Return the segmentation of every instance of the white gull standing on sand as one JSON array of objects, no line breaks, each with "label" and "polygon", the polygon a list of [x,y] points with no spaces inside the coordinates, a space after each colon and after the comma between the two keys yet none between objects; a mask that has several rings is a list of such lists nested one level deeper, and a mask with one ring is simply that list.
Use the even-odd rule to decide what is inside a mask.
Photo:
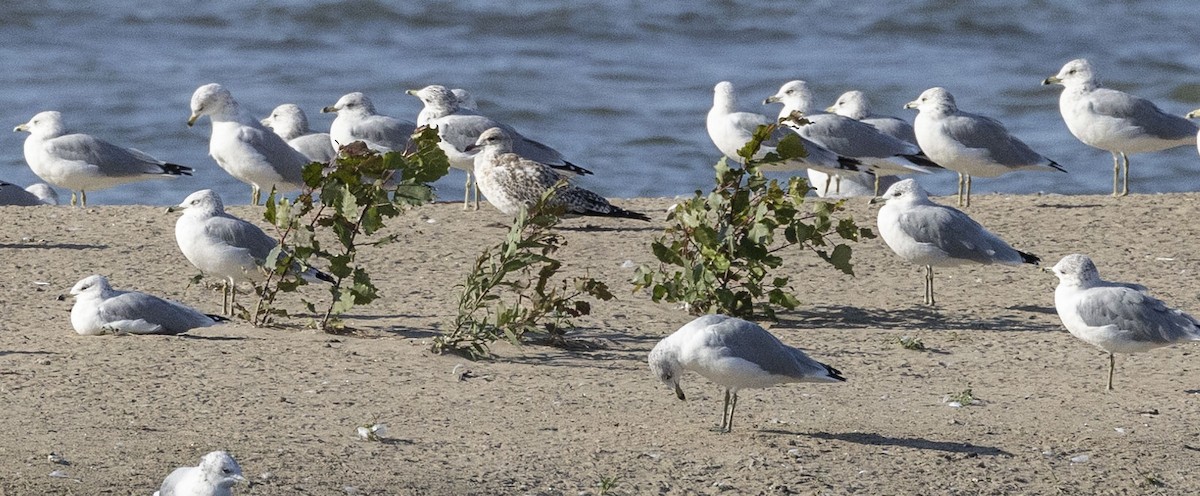
[{"label": "white gull standing on sand", "polygon": [[840,115],[872,125],[884,133],[912,144],[917,144],[914,127],[906,121],[895,116],[881,115],[872,113],[869,100],[863,92],[858,90],[851,90],[840,95],[833,105],[827,108],[826,111]]},{"label": "white gull standing on sand", "polygon": [[[741,164],[743,159],[737,154],[751,139],[759,126],[778,123],[764,115],[736,110],[736,99],[732,83],[724,80],[715,85],[713,106],[707,114],[706,128],[712,142],[727,158]],[[781,126],[763,143],[754,159],[759,159],[774,151],[782,139],[788,136],[797,136],[807,153],[806,157],[799,157],[779,163],[764,164],[761,169],[769,171],[795,171],[807,169],[814,169],[829,174],[836,174],[848,171],[867,171],[869,167],[856,159],[839,155]]]},{"label": "white gull standing on sand", "polygon": [[749,388],[764,388],[779,384],[795,382],[845,382],[845,377],[838,370],[812,359],[799,349],[786,345],[759,325],[737,318],[716,314],[696,318],[659,342],[649,353],[648,360],[652,373],[666,385],[673,388],[678,398],[684,401],[685,395],[680,385],[680,376],[687,371],[692,371],[725,388],[725,400],[720,431],[731,432],[733,414],[737,404],[739,390]]},{"label": "white gull standing on sand", "polygon": [[191,175],[191,168],[162,161],[134,148],[121,147],[87,134],[69,132],[59,111],[45,111],[37,114],[27,122],[15,127],[14,131],[30,132],[24,143],[24,156],[32,171],[48,183],[71,190],[71,204],[75,206],[77,193],[80,208],[86,206],[86,191],[104,189],[123,184],[149,179],[173,178],[183,175]]},{"label": "white gull standing on sand", "polygon": [[[221,199],[214,191],[206,189],[192,193],[179,206],[171,207],[167,211],[184,211],[176,223],[175,236],[180,249],[189,262],[204,273],[218,277],[226,282],[223,296],[228,296],[228,300],[223,302],[223,309],[226,315],[232,314],[237,284],[243,282],[257,282],[266,278],[263,266],[278,242],[255,225],[225,212]],[[330,275],[309,268],[302,273],[306,279],[332,281]]]},{"label": "white gull standing on sand", "polygon": [[[474,110],[461,104],[460,96],[440,85],[430,85],[418,90],[408,90],[407,93],[420,99],[424,106],[418,117],[418,125],[436,128],[442,141],[439,145],[447,155],[451,166],[467,172],[467,179],[464,194],[464,208],[469,206],[469,197],[475,166],[475,159],[471,154],[465,153],[466,148],[475,144],[483,132],[492,128],[501,128],[512,141],[513,151],[522,157],[569,174],[586,175],[593,172],[567,161],[560,152],[540,142],[524,137],[512,127],[485,116]],[[478,208],[478,189],[476,191],[474,208]]]},{"label": "white gull standing on sand", "polygon": [[[1158,151],[1180,146],[1197,144],[1198,127],[1182,117],[1164,112],[1150,101],[1116,90],[1101,87],[1094,70],[1086,59],[1075,59],[1065,64],[1056,75],[1044,79],[1042,85],[1061,84],[1064,88],[1059,100],[1060,112],[1069,130],[1077,139],[1090,146],[1110,152],[1113,158],[1113,196],[1128,195],[1129,154]],[[1118,191],[1118,177],[1121,171],[1121,160],[1124,164],[1123,185]]]},{"label": "white gull standing on sand", "polygon": [[888,246],[904,261],[925,266],[925,305],[935,305],[933,290],[933,266],[955,266],[969,263],[1019,265],[1023,263],[1036,264],[1041,260],[1035,255],[1015,250],[964,213],[954,208],[932,202],[922,187],[911,179],[905,179],[891,186],[883,195],[871,202],[886,201],[878,214],[877,224],[880,235]]},{"label": "white gull standing on sand", "polygon": [[336,149],[356,141],[363,141],[371,149],[381,153],[405,151],[417,126],[410,121],[399,119],[378,113],[371,99],[360,92],[352,92],[341,97],[334,105],[322,108],[323,113],[337,113],[330,130],[331,145]]},{"label": "white gull standing on sand", "polygon": [[303,188],[302,168],[310,162],[308,158],[291,147],[281,138],[243,110],[228,90],[215,82],[198,87],[190,102],[191,114],[187,122],[190,128],[201,116],[208,115],[212,124],[209,148],[210,155],[222,169],[238,180],[251,185],[251,204],[258,205],[262,192],[274,187],[280,190],[295,190]]},{"label": "white gull standing on sand", "polygon": [[1093,262],[1086,255],[1072,254],[1062,258],[1051,270],[1060,279],[1055,291],[1055,306],[1062,323],[1072,335],[1108,353],[1109,359],[1108,390],[1112,390],[1115,365],[1114,353],[1133,353],[1146,351],[1179,342],[1200,340],[1200,321],[1179,310],[1168,307],[1165,303],[1149,295],[1146,288],[1140,285],[1106,281],[1101,279]]},{"label": "white gull standing on sand", "polygon": [[[538,201],[546,191],[565,179],[562,173],[543,164],[523,157],[514,152],[513,140],[503,129],[496,127],[484,131],[473,145],[467,147],[465,151],[469,153],[475,151],[474,166],[479,188],[490,203],[503,213],[516,216],[522,207],[529,207]],[[597,194],[567,182],[554,194],[554,202],[564,205],[566,215],[621,217],[649,221],[649,216],[613,206],[608,200]]]},{"label": "white gull standing on sand", "polygon": [[1033,151],[1029,146],[1010,134],[1000,121],[987,117],[959,110],[952,95],[942,87],[934,87],[925,91],[915,100],[906,104],[905,108],[919,110],[914,125],[918,143],[926,155],[941,166],[959,172],[958,197],[958,206],[969,206],[972,176],[995,177],[1020,170],[1065,171],[1059,164]]},{"label": "white gull standing on sand", "polygon": [[276,107],[269,116],[261,120],[262,124],[269,128],[312,162],[329,163],[336,155],[336,151],[332,145],[329,133],[318,133],[311,130],[307,117],[303,110],[295,104],[285,103]]},{"label": "white gull standing on sand", "polygon": [[179,303],[136,291],[124,291],[113,289],[103,275],[91,275],[77,282],[70,292],[76,299],[71,311],[71,323],[75,331],[81,335],[122,334],[179,334],[195,328],[212,326],[220,319],[202,313]]},{"label": "white gull standing on sand", "polygon": [[232,456],[224,451],[213,451],[203,456],[198,466],[177,468],[167,476],[154,496],[232,496],[232,486],[248,481],[242,474],[242,469]]}]

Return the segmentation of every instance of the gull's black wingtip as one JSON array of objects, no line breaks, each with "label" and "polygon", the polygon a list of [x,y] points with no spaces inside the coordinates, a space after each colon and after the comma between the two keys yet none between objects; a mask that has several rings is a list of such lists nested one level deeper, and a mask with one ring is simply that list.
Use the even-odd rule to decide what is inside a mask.
[{"label": "gull's black wingtip", "polygon": [[1036,255],[1030,253],[1024,252],[1018,250],[1023,262],[1034,265],[1039,265],[1041,259]]},{"label": "gull's black wingtip", "polygon": [[160,165],[166,175],[184,175],[191,176],[193,169],[189,167],[171,163],[165,163]]}]

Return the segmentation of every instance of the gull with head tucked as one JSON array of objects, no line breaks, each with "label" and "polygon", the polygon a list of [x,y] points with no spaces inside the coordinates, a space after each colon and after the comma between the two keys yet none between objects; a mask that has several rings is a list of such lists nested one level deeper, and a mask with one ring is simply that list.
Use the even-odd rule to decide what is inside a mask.
[{"label": "gull with head tucked", "polygon": [[302,154],[311,162],[329,163],[336,155],[329,133],[316,133],[310,129],[307,117],[303,110],[295,104],[286,103],[276,107],[269,116],[261,120],[262,124],[269,128],[283,139],[293,148]]},{"label": "gull with head tucked", "polygon": [[371,149],[381,153],[405,151],[416,127],[412,122],[398,119],[378,113],[371,99],[360,92],[352,92],[341,97],[334,105],[322,108],[322,112],[338,114],[331,125],[329,134],[332,146],[336,149],[356,141],[363,141]]},{"label": "gull with head tucked", "polygon": [[167,476],[153,496],[233,496],[232,487],[238,483],[247,482],[238,463],[226,451],[214,451],[205,455],[201,460],[198,466],[177,468]]},{"label": "gull with head tucked", "polygon": [[869,100],[862,91],[852,90],[841,94],[833,105],[827,108],[826,111],[854,119],[872,125],[884,133],[912,144],[917,144],[915,133],[912,125],[906,121],[895,116],[879,115],[872,112]]}]

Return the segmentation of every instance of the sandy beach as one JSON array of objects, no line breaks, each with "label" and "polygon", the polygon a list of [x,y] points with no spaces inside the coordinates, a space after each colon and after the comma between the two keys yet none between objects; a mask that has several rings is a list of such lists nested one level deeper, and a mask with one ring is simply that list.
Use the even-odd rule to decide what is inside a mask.
[{"label": "sandy beach", "polygon": [[[283,295],[281,305],[294,315],[283,328],[259,329],[240,321],[194,331],[182,336],[78,336],[71,330],[69,288],[92,273],[107,275],[115,288],[152,292],[215,314],[221,310],[220,290],[188,285],[196,271],[179,252],[174,237],[175,215],[159,207],[0,207],[0,399],[0,494],[151,494],[173,467],[195,464],[209,450],[228,449],[254,484],[236,489],[246,495],[448,495],[471,494],[596,495],[607,480],[610,494],[1192,494],[1200,492],[1200,477],[1190,474],[1200,460],[1200,347],[1185,344],[1117,358],[1116,391],[1104,391],[1107,357],[1066,332],[1053,309],[1054,276],[1029,267],[969,266],[936,270],[938,307],[921,306],[921,268],[904,264],[877,238],[854,245],[855,277],[845,276],[799,249],[784,256],[802,306],[765,325],[782,340],[843,371],[845,384],[796,384],[742,392],[732,434],[717,434],[723,390],[693,373],[683,377],[686,402],[650,375],[644,359],[655,342],[693,318],[677,307],[631,291],[632,264],[653,263],[648,243],[660,233],[668,199],[634,199],[615,203],[651,215],[655,222],[570,219],[563,222],[565,271],[605,280],[618,299],[597,303],[572,336],[601,345],[590,351],[497,344],[495,360],[478,362],[430,352],[430,339],[453,322],[456,288],[481,250],[504,237],[508,218],[486,205],[480,212],[464,212],[456,202],[411,210],[388,227],[401,241],[359,253],[384,297],[345,316],[356,336],[331,336],[312,330],[298,295]],[[1068,253],[1088,253],[1108,280],[1138,282],[1175,307],[1200,314],[1196,246],[1200,193],[1112,197],[977,195],[967,213],[1017,248],[1040,255],[1047,268]],[[355,427],[379,421],[388,426],[384,442],[358,440]],[[857,199],[848,214],[874,228],[877,208]],[[977,404],[955,408],[948,398],[969,389]],[[229,211],[263,225],[260,210],[242,206]],[[903,349],[900,336],[919,336],[927,351]],[[324,297],[320,286],[303,289],[309,299]],[[47,461],[53,451],[67,464]]]}]

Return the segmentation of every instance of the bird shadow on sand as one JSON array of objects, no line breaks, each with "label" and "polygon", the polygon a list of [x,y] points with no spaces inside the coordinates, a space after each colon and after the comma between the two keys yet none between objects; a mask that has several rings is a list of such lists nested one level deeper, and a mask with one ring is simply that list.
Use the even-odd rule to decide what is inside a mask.
[{"label": "bird shadow on sand", "polygon": [[[1040,331],[1053,332],[1059,330],[1060,326],[1018,314],[992,316],[981,318],[968,313],[945,313],[938,309],[926,307],[915,307],[903,309],[870,309],[847,306],[820,306],[807,309],[793,310],[779,316],[779,327],[800,329],[811,328],[846,329],[872,328],[906,330],[980,330],[1003,331]],[[1005,310],[1027,314],[1054,314],[1055,310],[1029,306],[1014,306]]]},{"label": "bird shadow on sand", "polygon": [[872,433],[807,433],[770,430],[761,432],[768,432],[809,437],[819,439],[842,441],[871,446],[892,446],[916,449],[957,453],[980,456],[1012,456],[1012,454],[999,448],[958,442],[936,441],[920,438],[890,437]]},{"label": "bird shadow on sand", "polygon": [[43,243],[14,243],[12,244],[0,243],[0,249],[54,249],[77,250],[94,250],[107,249],[109,245],[95,245],[87,244],[65,243],[41,244]]},{"label": "bird shadow on sand", "polygon": [[1040,204],[1036,204],[1034,208],[1045,208],[1068,209],[1090,209],[1099,208],[1103,206],[1100,204],[1083,204],[1079,205],[1059,204],[1054,204],[1042,203]]},{"label": "bird shadow on sand", "polygon": [[622,232],[645,231],[661,231],[662,227],[648,226],[601,226],[588,224],[571,226],[564,226],[560,224],[556,229],[567,232]]}]

